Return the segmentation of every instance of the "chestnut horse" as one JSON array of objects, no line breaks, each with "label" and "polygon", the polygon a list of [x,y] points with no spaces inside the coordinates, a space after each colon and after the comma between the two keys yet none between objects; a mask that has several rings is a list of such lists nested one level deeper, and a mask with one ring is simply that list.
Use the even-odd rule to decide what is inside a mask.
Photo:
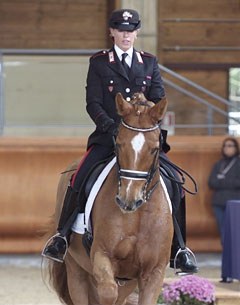
[{"label": "chestnut horse", "polygon": [[[169,261],[173,230],[171,211],[166,192],[159,173],[159,141],[160,131],[159,124],[165,113],[168,104],[165,98],[156,104],[146,101],[143,94],[135,94],[130,103],[123,99],[119,92],[116,97],[116,105],[118,113],[122,118],[116,140],[116,150],[117,162],[110,172],[96,198],[92,212],[93,234],[94,238],[89,258],[82,244],[82,236],[73,232],[69,249],[63,264],[55,262],[49,262],[49,272],[53,286],[61,300],[66,304],[83,305],[115,305],[126,304],[127,297],[138,287],[139,296],[138,305],[155,305],[160,294],[166,267]],[[70,173],[62,176],[58,186],[57,203],[53,231],[55,231],[60,213],[65,191],[69,182]],[[74,168],[76,163],[69,167]]]}]

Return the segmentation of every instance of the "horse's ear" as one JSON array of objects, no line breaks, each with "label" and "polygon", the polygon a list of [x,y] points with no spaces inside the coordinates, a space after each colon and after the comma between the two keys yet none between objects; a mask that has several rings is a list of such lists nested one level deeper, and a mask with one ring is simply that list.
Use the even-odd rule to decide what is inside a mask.
[{"label": "horse's ear", "polygon": [[166,97],[163,97],[158,103],[151,108],[150,113],[151,117],[157,122],[159,122],[164,116],[166,112],[168,103]]},{"label": "horse's ear", "polygon": [[124,116],[130,113],[133,108],[132,104],[128,103],[123,97],[121,93],[119,93],[121,92],[117,93],[115,99],[117,111],[120,116]]}]

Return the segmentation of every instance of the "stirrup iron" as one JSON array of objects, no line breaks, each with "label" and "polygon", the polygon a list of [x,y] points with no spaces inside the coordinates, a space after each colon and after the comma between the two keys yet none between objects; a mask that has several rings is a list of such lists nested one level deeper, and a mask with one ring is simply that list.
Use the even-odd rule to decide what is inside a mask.
[{"label": "stirrup iron", "polygon": [[180,270],[179,272],[177,269],[177,259],[180,253],[185,252],[190,254],[193,259],[194,264],[197,265],[197,261],[195,256],[193,252],[187,247],[186,247],[183,249],[179,248],[179,249],[176,254],[174,260],[174,273],[179,276],[185,276],[191,274],[188,272],[184,272]]},{"label": "stirrup iron", "polygon": [[[50,237],[47,241],[43,249],[41,254],[42,256],[57,262],[63,263],[65,259],[66,253],[67,255],[68,245],[69,247],[68,242],[66,237],[61,235],[60,233],[56,233],[56,234]],[[63,253],[63,258],[62,260],[60,259],[55,258],[51,256],[47,255],[44,253],[45,249],[49,246],[55,237],[58,237],[63,239],[66,244],[66,249],[64,255]]]}]

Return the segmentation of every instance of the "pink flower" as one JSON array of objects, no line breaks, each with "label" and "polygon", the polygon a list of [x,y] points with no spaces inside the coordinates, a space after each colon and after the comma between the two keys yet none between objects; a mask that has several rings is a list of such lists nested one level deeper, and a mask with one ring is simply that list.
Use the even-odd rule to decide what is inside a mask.
[{"label": "pink flower", "polygon": [[170,284],[165,286],[162,294],[164,302],[168,305],[182,305],[186,304],[197,305],[213,305],[215,300],[215,286],[206,279],[194,275],[190,275],[181,278],[181,279],[175,281]]}]

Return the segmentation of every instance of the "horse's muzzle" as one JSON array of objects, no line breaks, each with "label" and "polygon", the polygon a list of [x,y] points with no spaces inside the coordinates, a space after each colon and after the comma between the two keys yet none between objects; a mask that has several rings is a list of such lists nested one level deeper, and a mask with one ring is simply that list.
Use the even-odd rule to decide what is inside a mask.
[{"label": "horse's muzzle", "polygon": [[123,200],[118,194],[115,198],[115,200],[117,204],[123,212],[130,212],[128,213],[136,211],[144,202],[144,200],[143,199],[139,199],[135,201],[128,203]]}]

